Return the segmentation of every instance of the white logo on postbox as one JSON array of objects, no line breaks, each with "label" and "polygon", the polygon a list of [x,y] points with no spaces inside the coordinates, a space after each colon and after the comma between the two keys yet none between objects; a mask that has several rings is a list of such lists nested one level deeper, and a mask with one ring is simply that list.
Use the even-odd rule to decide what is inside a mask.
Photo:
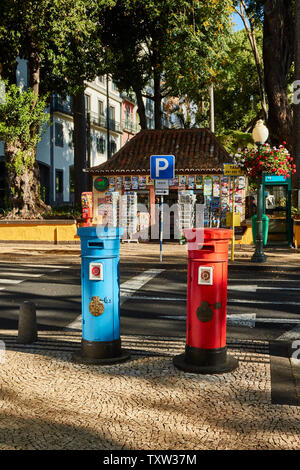
[{"label": "white logo on postbox", "polygon": [[89,280],[103,280],[103,267],[102,263],[90,263],[89,268]]},{"label": "white logo on postbox", "polygon": [[198,270],[198,285],[213,285],[213,267],[201,266],[200,266]]}]

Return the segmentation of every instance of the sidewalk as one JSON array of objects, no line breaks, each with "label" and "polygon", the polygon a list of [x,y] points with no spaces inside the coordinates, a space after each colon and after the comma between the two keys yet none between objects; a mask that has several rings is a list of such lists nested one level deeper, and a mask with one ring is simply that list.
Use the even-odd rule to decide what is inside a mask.
[{"label": "sidewalk", "polygon": [[185,339],[171,338],[127,336],[122,338],[122,346],[131,352],[131,359],[126,363],[109,366],[80,365],[72,362],[72,353],[79,349],[80,335],[74,332],[64,333],[44,332],[39,334],[39,341],[30,347],[16,344],[16,331],[1,331],[1,337],[6,345],[5,363],[0,365],[0,450],[14,449],[71,450],[79,449],[92,450],[252,450],[300,450],[300,396],[297,406],[272,404],[272,372],[269,344],[263,341],[247,341],[229,342],[229,352],[239,359],[239,369],[227,374],[205,376],[182,372],[174,368],[172,358],[184,351]]}]

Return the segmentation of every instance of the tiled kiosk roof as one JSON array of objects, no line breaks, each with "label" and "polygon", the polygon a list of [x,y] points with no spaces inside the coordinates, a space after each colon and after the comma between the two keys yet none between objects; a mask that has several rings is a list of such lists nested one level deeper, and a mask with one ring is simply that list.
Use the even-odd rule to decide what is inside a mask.
[{"label": "tiled kiosk roof", "polygon": [[232,158],[216,138],[214,134],[207,129],[202,129],[194,128],[192,129],[142,130],[137,134],[128,142],[109,160],[97,166],[88,169],[88,172],[97,175],[105,175],[109,176],[120,175],[146,175],[150,174],[150,155],[174,155],[176,159],[176,174],[219,174],[223,173],[223,163],[232,163]]}]

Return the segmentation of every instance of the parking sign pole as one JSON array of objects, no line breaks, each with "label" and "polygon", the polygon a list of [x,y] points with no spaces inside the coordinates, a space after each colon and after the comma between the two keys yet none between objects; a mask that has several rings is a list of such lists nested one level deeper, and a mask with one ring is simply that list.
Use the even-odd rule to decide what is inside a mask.
[{"label": "parking sign pole", "polygon": [[161,205],[160,210],[160,262],[162,262],[162,256],[163,238],[163,199],[164,201],[163,196],[161,196],[160,205]]}]

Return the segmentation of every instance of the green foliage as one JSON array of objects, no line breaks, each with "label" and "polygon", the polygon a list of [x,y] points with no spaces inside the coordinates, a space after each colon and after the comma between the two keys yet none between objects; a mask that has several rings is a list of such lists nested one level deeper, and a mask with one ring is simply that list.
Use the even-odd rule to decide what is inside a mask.
[{"label": "green foliage", "polygon": [[[222,133],[228,129],[237,130],[243,130],[247,129],[252,120],[258,115],[261,110],[261,106],[256,65],[251,47],[245,31],[242,30],[231,34],[231,48],[230,59],[219,76],[215,86],[215,116],[217,133]],[[262,53],[262,30],[258,30],[256,34],[259,51]]]},{"label": "green foliage", "polygon": [[102,51],[98,33],[101,26],[98,20],[99,13],[104,8],[108,8],[115,4],[115,0],[41,0],[37,1],[27,0],[2,0],[0,12],[0,62],[3,67],[2,76],[7,77],[15,74],[16,62],[17,57],[36,61],[36,66],[40,67],[41,73],[41,87],[43,91],[55,90],[62,93],[75,92],[82,88],[84,79],[94,78],[101,63]]},{"label": "green foliage", "polygon": [[79,219],[82,217],[82,213],[80,209],[73,208],[72,206],[65,205],[57,207],[51,208],[51,210],[44,213],[43,216],[46,219]]},{"label": "green foliage", "polygon": [[8,144],[16,147],[17,150],[12,161],[8,162],[8,166],[12,164],[17,175],[21,175],[25,164],[26,168],[33,168],[35,157],[35,149],[37,144],[41,139],[42,133],[49,122],[49,115],[45,112],[46,102],[46,98],[40,98],[34,106],[35,99],[34,92],[30,89],[22,91],[15,85],[6,85],[5,99],[0,104],[0,140],[4,140]]},{"label": "green foliage", "polygon": [[240,131],[232,130],[234,131],[228,131],[224,133],[217,136],[218,139],[228,152],[234,155],[246,147],[251,148],[255,147],[253,140],[252,135],[248,133],[244,133]]},{"label": "green foliage", "polygon": [[171,0],[119,0],[114,8],[105,12],[103,21],[104,25],[102,37],[103,42],[106,47],[107,57],[114,79],[122,89],[128,90],[137,86],[141,89],[153,78],[155,73],[161,75],[163,83],[163,92],[171,96],[179,96],[186,95],[197,102],[200,95],[216,78],[226,63],[228,52],[228,42],[226,38],[230,30],[232,6],[232,0],[207,0],[203,1]]}]

